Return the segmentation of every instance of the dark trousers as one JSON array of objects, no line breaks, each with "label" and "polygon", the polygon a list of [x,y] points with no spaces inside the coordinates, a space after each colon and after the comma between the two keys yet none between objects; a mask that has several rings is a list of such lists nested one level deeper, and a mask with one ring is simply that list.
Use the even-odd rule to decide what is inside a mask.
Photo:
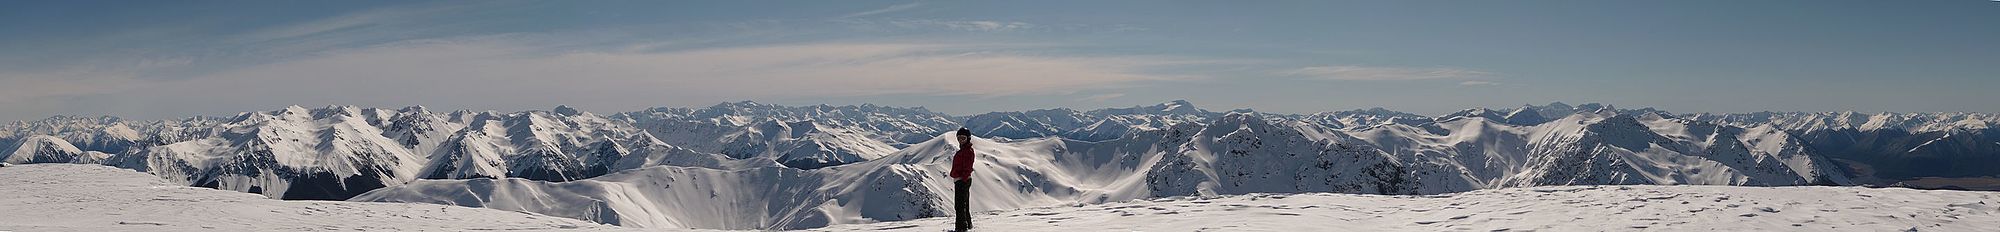
[{"label": "dark trousers", "polygon": [[962,179],[955,181],[955,192],[956,226],[957,231],[968,231],[971,227],[971,215],[968,200],[969,189],[971,182],[967,180]]}]

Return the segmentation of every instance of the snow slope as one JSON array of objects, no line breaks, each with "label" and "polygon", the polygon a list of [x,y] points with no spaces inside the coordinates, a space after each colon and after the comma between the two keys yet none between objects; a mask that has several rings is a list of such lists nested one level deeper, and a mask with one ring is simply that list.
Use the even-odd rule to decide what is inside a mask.
[{"label": "snow slope", "polygon": [[9,163],[86,163],[98,163],[107,159],[110,154],[94,151],[83,151],[64,140],[52,136],[40,135],[26,137],[20,140],[5,150],[0,150],[0,162]]},{"label": "snow slope", "polygon": [[1436,123],[1412,126],[1395,124],[1354,131],[1357,136],[1391,152],[1466,170],[1469,180],[1484,188],[1553,185],[1632,184],[1772,185],[1847,184],[1836,168],[1802,148],[1801,142],[1784,134],[1765,129],[1745,129],[1671,118],[1655,114],[1614,114],[1608,113],[1576,113],[1543,124],[1525,126],[1502,123],[1489,117],[1448,118]]},{"label": "snow slope", "polygon": [[[1315,193],[1176,197],[1002,210],[980,210],[975,217],[976,231],[1322,231],[1330,229],[1380,231],[1979,231],[2000,228],[2000,193],[1988,192],[1845,187],[1635,186],[1554,186],[1484,190],[1439,195],[1383,195]],[[454,231],[496,230],[561,231],[631,231],[635,230],[537,214],[426,204],[302,201],[280,201],[244,193],[174,185],[147,174],[98,165],[38,164],[0,166],[0,195],[11,196],[0,201],[0,231],[282,231],[335,230]],[[836,225],[807,231],[940,231],[950,227],[947,217],[901,221]],[[975,204],[1009,199],[984,195]],[[980,183],[974,188],[991,188],[993,183]],[[592,183],[596,181],[572,181],[564,184]],[[685,214],[715,213],[708,210]]]},{"label": "snow slope", "polygon": [[[700,167],[656,166],[627,170],[583,181],[549,182],[518,179],[420,180],[403,186],[376,190],[350,199],[356,201],[439,203],[533,212],[627,226],[654,228],[774,229],[814,228],[827,225],[906,220],[947,215],[951,184],[945,176],[950,155],[958,148],[948,137],[941,135],[879,159],[855,164],[807,170],[775,166]],[[986,200],[972,205],[976,209],[1006,209],[1080,202],[1100,202],[1148,197],[1141,178],[1161,149],[1143,146],[1117,146],[1050,138],[1001,143],[986,139],[975,139],[975,148],[982,156],[975,173],[976,185],[997,187],[974,196]]]},{"label": "snow slope", "polygon": [[[1211,197],[1179,197],[1088,205],[1083,204],[975,213],[975,231],[1616,231],[1990,231],[2000,227],[2000,193],[1846,187],[1625,186],[1552,186],[1487,190],[1450,194],[1413,196],[1394,196],[1318,193],[1296,194],[1257,194]],[[952,227],[948,217],[906,221],[832,226],[807,231],[940,231]]]},{"label": "snow slope", "polygon": [[54,164],[0,166],[0,197],[0,226],[0,231],[260,231],[361,230],[429,231],[514,230],[616,230],[620,228],[571,219],[497,210],[437,205],[317,201],[282,201],[251,194],[171,184],[149,174],[99,165]]}]

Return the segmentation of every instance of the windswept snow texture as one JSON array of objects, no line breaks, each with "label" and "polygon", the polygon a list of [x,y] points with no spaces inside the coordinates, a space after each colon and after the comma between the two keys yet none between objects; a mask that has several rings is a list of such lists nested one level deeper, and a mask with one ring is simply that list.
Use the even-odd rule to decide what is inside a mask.
[{"label": "windswept snow texture", "polygon": [[454,206],[381,203],[313,201],[279,201],[252,194],[184,186],[168,183],[157,177],[129,170],[96,165],[54,164],[0,166],[0,204],[0,231],[336,231],[359,230],[415,231],[534,230],[615,230],[620,228],[571,219],[515,212]]},{"label": "windswept snow texture", "polygon": [[[988,231],[1990,231],[2000,227],[2000,193],[1984,192],[1832,187],[1626,186],[1562,186],[1484,190],[1444,195],[1398,196],[1316,193],[1306,194],[1257,194],[1216,197],[1181,197],[1087,205],[1073,205],[981,212],[974,216],[975,230]],[[833,226],[808,231],[940,231],[952,227],[949,217],[907,221]]]}]

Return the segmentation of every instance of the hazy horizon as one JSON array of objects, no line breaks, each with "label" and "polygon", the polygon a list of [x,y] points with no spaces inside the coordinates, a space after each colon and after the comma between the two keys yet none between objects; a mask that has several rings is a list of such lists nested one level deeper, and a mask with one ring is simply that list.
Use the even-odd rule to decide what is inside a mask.
[{"label": "hazy horizon", "polygon": [[[1067,108],[1080,111],[1103,109],[1145,107],[1168,103],[1176,100],[1166,100],[1153,104],[1095,107],[1089,108],[1055,107],[965,112],[953,112],[941,111],[924,106],[891,105],[870,103],[842,104],[813,103],[807,104],[786,104],[749,100],[720,102],[714,104],[679,106],[658,106],[629,109],[593,109],[570,106],[581,111],[602,114],[636,112],[654,108],[706,108],[718,105],[747,102],[793,107],[820,105],[838,106],[857,106],[868,104],[887,107],[906,108],[922,108],[931,111],[959,117],[998,112],[1017,112],[1035,110]],[[1716,114],[1724,114],[1770,112],[1802,112],[1813,113],[1845,111],[1779,111],[1775,110],[1761,111],[1735,112],[1682,111],[1648,106],[1631,106],[1600,102],[1571,102],[1558,101],[1545,103],[1527,103],[1505,106],[1473,107],[1440,112],[1421,112],[1401,110],[1392,107],[1376,106],[1345,109],[1331,109],[1303,112],[1280,112],[1255,109],[1250,110],[1262,113],[1285,114],[1307,114],[1358,110],[1381,109],[1427,116],[1440,116],[1457,112],[1461,110],[1478,109],[1502,110],[1518,108],[1524,105],[1545,106],[1555,103],[1561,103],[1575,106],[1587,104],[1600,104],[1620,109],[1640,109],[1649,108],[1679,114],[1709,113]],[[263,109],[244,110],[230,113],[201,115],[188,115],[157,118],[144,118],[113,115],[77,115],[71,114],[51,115],[33,119],[13,120],[4,122],[41,120],[49,118],[69,116],[91,117],[106,116],[116,117],[122,120],[171,120],[195,117],[227,117],[242,113],[276,111],[293,105],[287,105]],[[556,108],[569,105],[555,105],[541,108],[503,109],[460,109],[423,106],[426,110],[436,113],[443,113],[461,110],[478,112],[483,111],[494,111],[502,113],[510,113],[532,111],[550,111]],[[306,109],[318,109],[339,106],[350,106],[365,109],[400,109],[408,107],[416,107],[421,105],[395,106],[371,106],[334,104],[313,106],[296,105]],[[1905,112],[1883,111],[1874,112],[1862,111],[1852,111],[1865,114],[1882,113],[2000,113],[1992,112],[1952,111],[1911,111]],[[1218,113],[1242,109],[1243,108],[1230,109],[1209,107],[1199,102],[1187,101],[1200,109]]]}]

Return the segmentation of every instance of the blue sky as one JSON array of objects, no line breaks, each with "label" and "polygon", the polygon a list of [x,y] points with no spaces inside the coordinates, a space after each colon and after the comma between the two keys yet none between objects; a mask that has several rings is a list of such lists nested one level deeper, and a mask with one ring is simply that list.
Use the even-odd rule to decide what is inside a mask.
[{"label": "blue sky", "polygon": [[744,100],[784,104],[875,104],[924,107],[955,114],[1061,107],[1084,108],[1119,107],[1185,99],[1212,110],[1247,108],[1270,112],[1299,113],[1377,107],[1432,114],[1473,107],[1503,107],[1557,101],[1657,107],[1678,112],[1810,111],[2000,111],[2000,5],[1998,1],[1015,1],[997,2],[925,1],[379,1],[68,1],[6,2],[0,11],[0,88],[0,120],[30,120],[57,114],[104,115],[152,119],[276,109],[288,105],[426,106],[444,109],[528,110],[565,104],[596,112],[630,111],[657,106],[689,107]]}]

